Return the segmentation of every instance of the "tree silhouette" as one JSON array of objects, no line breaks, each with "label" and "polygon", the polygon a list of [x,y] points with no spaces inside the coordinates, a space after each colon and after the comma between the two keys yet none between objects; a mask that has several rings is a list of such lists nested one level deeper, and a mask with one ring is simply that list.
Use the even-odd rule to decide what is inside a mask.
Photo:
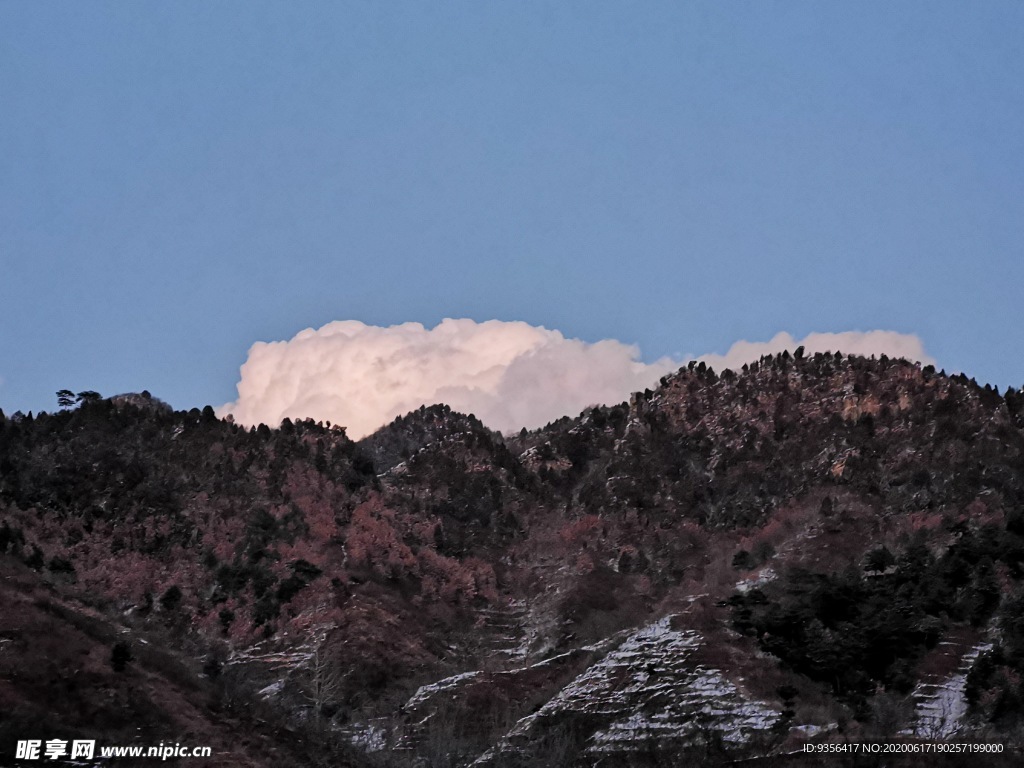
[{"label": "tree silhouette", "polygon": [[125,641],[119,641],[113,645],[110,662],[112,667],[115,672],[123,672],[129,662],[133,660],[133,655],[129,646]]}]

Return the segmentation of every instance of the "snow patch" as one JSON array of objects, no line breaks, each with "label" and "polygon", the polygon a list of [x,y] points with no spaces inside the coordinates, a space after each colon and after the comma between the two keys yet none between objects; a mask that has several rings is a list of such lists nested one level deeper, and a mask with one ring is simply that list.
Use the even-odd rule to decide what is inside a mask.
[{"label": "snow patch", "polygon": [[258,692],[259,696],[265,699],[273,698],[279,695],[282,691],[284,687],[284,680],[279,680],[265,687]]},{"label": "snow patch", "polygon": [[547,722],[562,721],[572,715],[605,722],[593,735],[586,750],[591,753],[633,752],[655,746],[670,749],[698,741],[711,732],[717,732],[728,745],[745,746],[756,733],[774,729],[782,715],[764,703],[746,700],[740,691],[720,671],[695,663],[693,654],[704,642],[698,631],[672,629],[674,616],[667,616],[629,635],[620,645],[583,672],[534,713],[518,721],[499,744],[480,757],[473,765],[485,765],[495,761],[500,753],[523,752],[536,742],[535,732]]},{"label": "snow patch", "polygon": [[735,586],[736,590],[744,594],[752,589],[760,587],[777,579],[777,574],[772,568],[768,567],[763,569],[755,578],[740,581]]},{"label": "snow patch", "polygon": [[913,728],[904,731],[903,735],[912,735],[923,739],[944,740],[953,736],[960,730],[967,712],[968,705],[965,693],[967,675],[980,655],[992,649],[992,643],[981,643],[971,648],[962,658],[956,672],[948,678],[939,682],[920,682],[911,695],[917,703]]},{"label": "snow patch", "polygon": [[476,678],[483,674],[481,670],[474,670],[448,677],[434,683],[421,686],[405,704],[404,709],[408,710],[413,709],[440,693],[454,689],[464,682]]}]

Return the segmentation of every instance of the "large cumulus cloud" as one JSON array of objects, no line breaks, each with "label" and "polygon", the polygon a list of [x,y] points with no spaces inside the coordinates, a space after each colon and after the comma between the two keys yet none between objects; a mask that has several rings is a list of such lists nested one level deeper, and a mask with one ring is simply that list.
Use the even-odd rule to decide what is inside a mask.
[{"label": "large cumulus cloud", "polygon": [[[503,431],[537,427],[566,414],[576,414],[589,405],[622,402],[631,392],[651,386],[662,376],[687,361],[664,358],[649,364],[641,361],[638,347],[611,340],[589,343],[563,336],[560,332],[517,322],[445,319],[431,330],[416,322],[387,327],[370,326],[357,321],[340,321],[302,331],[288,341],[254,343],[241,370],[237,400],[219,409],[243,424],[277,424],[284,418],[312,418],[346,426],[351,437],[362,437],[394,418],[426,404],[446,403],[456,410],[474,414],[490,427]],[[884,354],[929,362],[919,338],[894,332],[874,331],[866,333],[812,334],[799,342],[783,332],[766,343],[736,342],[725,355],[708,355],[701,358],[714,368],[737,367],[764,354],[771,354],[803,344],[809,352],[835,350],[864,354]]]}]

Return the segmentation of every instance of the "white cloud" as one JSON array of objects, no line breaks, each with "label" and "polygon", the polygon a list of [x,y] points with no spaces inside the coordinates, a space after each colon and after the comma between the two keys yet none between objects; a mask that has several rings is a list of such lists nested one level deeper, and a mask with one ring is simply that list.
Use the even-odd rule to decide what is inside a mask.
[{"label": "white cloud", "polygon": [[[276,425],[284,418],[312,418],[346,426],[351,437],[360,438],[396,417],[426,404],[446,403],[460,412],[473,413],[491,428],[506,431],[538,427],[563,415],[575,415],[590,404],[621,402],[632,392],[651,386],[686,361],[664,358],[649,364],[641,361],[638,348],[611,339],[590,343],[564,337],[560,332],[517,322],[445,319],[431,330],[416,322],[387,327],[369,326],[357,321],[340,321],[302,331],[289,341],[254,343],[241,370],[237,400],[220,408],[221,416],[230,412],[238,423]],[[874,331],[866,333],[814,334],[799,342],[782,332],[766,343],[736,342],[726,354],[700,357],[717,370],[803,344],[808,352],[832,350],[865,354],[884,354],[931,362],[917,337],[892,332]]]}]

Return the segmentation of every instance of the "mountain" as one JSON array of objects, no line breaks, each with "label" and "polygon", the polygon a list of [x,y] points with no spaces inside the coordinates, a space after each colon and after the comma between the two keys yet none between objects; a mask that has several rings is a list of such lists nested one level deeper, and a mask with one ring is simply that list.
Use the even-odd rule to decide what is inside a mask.
[{"label": "mountain", "polygon": [[[504,437],[445,406],[422,407],[356,443],[341,428],[305,421],[249,430],[217,418],[211,409],[175,412],[144,395],[92,398],[55,414],[0,416],[0,560],[5,614],[19,619],[0,633],[0,697],[15,718],[0,728],[0,755],[35,724],[53,739],[81,734],[123,744],[136,711],[152,712],[142,727],[146,741],[208,741],[240,765],[605,765],[718,764],[738,760],[829,765],[845,759],[829,745],[866,741],[1001,743],[989,764],[1015,764],[1020,756],[1024,710],[1024,397],[899,360],[804,354],[800,349],[720,374],[693,364],[617,406],[592,408],[538,430]],[[71,693],[104,702],[82,711],[61,700]],[[930,764],[905,751],[888,764]],[[231,746],[230,732],[248,734],[243,747]],[[946,758],[977,765],[977,754]]]}]

